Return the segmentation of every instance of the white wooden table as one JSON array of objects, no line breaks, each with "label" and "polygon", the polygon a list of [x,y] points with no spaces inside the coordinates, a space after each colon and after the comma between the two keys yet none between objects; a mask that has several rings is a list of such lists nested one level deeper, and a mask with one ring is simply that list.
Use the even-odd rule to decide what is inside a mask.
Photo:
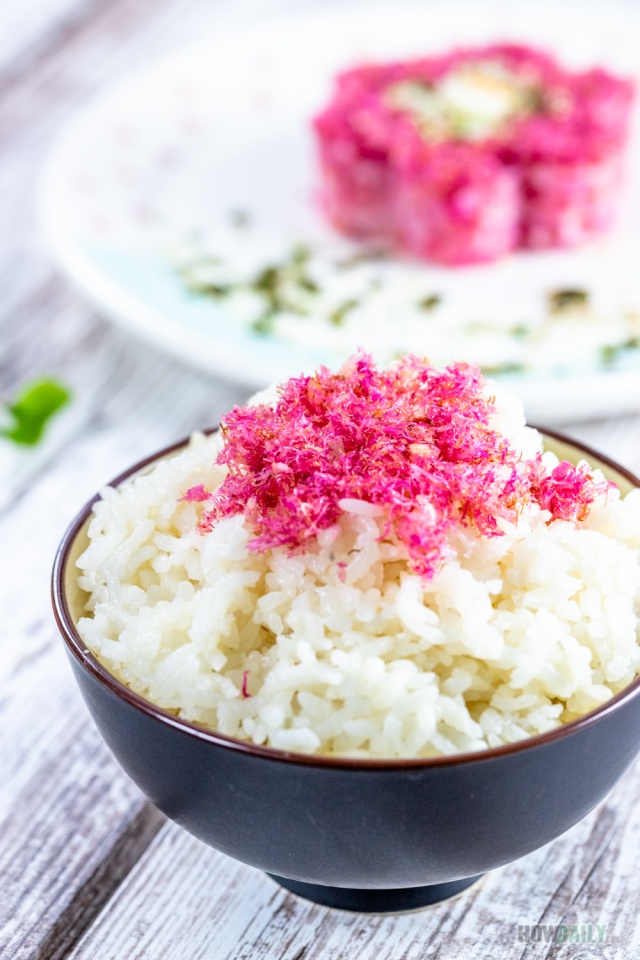
[{"label": "white wooden table", "polygon": [[[71,515],[102,482],[145,454],[215,420],[247,392],[187,368],[126,337],[95,315],[56,273],[39,236],[34,218],[34,194],[42,158],[61,123],[102,84],[228,21],[268,15],[287,0],[31,0],[1,0],[0,11],[0,389],[9,397],[18,384],[41,373],[55,374],[74,388],[75,401],[38,451],[18,456],[0,447],[0,895],[0,958],[99,960],[231,958],[376,958],[380,960],[411,958],[640,957],[640,765],[636,765],[599,809],[553,844],[493,874],[461,900],[410,916],[370,917],[333,912],[287,895],[266,877],[201,845],[154,810],[116,765],[93,726],[76,689],[49,609],[48,580],[55,547]],[[571,425],[570,433],[640,471],[640,416]],[[543,942],[560,925],[567,929],[568,942]],[[542,943],[522,939],[523,929],[538,924]],[[575,942],[575,934],[601,942]]]}]

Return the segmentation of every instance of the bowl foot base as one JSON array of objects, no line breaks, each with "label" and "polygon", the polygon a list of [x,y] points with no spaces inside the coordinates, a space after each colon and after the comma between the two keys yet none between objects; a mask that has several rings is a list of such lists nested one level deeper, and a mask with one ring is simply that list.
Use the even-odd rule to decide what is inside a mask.
[{"label": "bowl foot base", "polygon": [[434,905],[455,897],[479,881],[483,875],[437,884],[418,887],[390,889],[359,889],[336,887],[306,883],[269,874],[272,879],[292,893],[328,907],[351,911],[371,913],[398,913],[411,911]]}]

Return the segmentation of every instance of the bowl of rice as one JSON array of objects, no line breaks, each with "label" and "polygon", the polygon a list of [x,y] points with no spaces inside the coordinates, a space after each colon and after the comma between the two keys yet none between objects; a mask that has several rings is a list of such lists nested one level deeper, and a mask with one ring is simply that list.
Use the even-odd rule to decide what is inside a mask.
[{"label": "bowl of rice", "polygon": [[526,425],[520,403],[463,363],[438,371],[421,358],[408,357],[381,371],[366,354],[357,354],[340,371],[295,378],[227,415],[220,430],[196,435],[142,462],[104,488],[79,514],[61,542],[53,572],[53,607],[77,681],[98,728],[126,772],[165,814],[216,849],[265,871],[288,889],[325,905],[377,913],[414,909],[455,896],[488,872],[549,842],[585,816],[609,791],[640,750],[640,481],[610,460],[570,440]]}]

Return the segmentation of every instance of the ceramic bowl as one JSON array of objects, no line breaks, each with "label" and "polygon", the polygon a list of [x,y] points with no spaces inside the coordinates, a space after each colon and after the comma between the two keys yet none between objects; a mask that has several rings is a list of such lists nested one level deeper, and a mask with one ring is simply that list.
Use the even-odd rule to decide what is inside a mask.
[{"label": "ceramic bowl", "polygon": [[[183,720],[151,704],[121,683],[88,651],[75,628],[84,602],[76,580],[75,561],[85,547],[93,499],[77,516],[62,539],[53,570],[53,608],[80,690],[99,730],[125,771],[160,810],[201,840],[228,855],[264,871],[289,890],[325,905],[361,911],[390,912],[414,909],[457,895],[486,872],[523,856],[554,839],[580,820],[604,798],[640,751],[640,678],[597,710],[548,733],[482,752],[430,759],[374,760],[313,756],[283,752],[227,737]],[[599,466],[626,491],[640,482],[624,469],[587,448],[545,431],[546,443],[567,460],[585,458]],[[118,485],[156,460],[177,452],[181,443],[139,464],[112,482]]]}]

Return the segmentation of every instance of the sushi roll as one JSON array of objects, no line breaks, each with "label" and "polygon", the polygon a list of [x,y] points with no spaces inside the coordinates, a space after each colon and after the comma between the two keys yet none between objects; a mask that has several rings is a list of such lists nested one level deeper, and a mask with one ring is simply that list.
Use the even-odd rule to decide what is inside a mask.
[{"label": "sushi roll", "polygon": [[345,72],[337,78],[335,95],[331,103],[313,120],[318,142],[322,175],[321,202],[328,218],[338,230],[355,238],[389,240],[394,190],[395,173],[390,162],[390,148],[394,138],[392,128],[400,124],[403,119],[384,107],[384,91],[403,75],[402,69],[391,66],[365,67]]},{"label": "sushi roll", "polygon": [[530,117],[517,128],[512,144],[506,146],[503,155],[509,160],[515,159],[522,176],[522,207],[519,246],[533,249],[576,246],[602,233],[613,225],[624,172],[624,151],[627,141],[634,89],[631,84],[615,78],[603,70],[596,69],[581,74],[565,75],[565,85],[555,93],[557,107],[554,112]]},{"label": "sushi roll", "polygon": [[406,137],[401,157],[397,157],[397,170],[393,199],[393,234],[388,237],[392,244],[420,258],[451,265],[480,263],[497,259],[509,253],[516,243],[519,201],[518,179],[514,170],[502,165],[491,153],[464,142],[448,142],[433,150],[426,149],[419,136]]},{"label": "sushi roll", "polygon": [[578,245],[607,229],[614,220],[634,92],[632,84],[601,69],[571,74],[547,54],[525,46],[504,44],[455,51],[445,56],[366,66],[346,71],[338,77],[332,101],[314,119],[322,174],[321,201],[326,215],[338,230],[356,238],[378,241],[431,261],[452,265],[492,261],[518,248],[540,249]]}]

